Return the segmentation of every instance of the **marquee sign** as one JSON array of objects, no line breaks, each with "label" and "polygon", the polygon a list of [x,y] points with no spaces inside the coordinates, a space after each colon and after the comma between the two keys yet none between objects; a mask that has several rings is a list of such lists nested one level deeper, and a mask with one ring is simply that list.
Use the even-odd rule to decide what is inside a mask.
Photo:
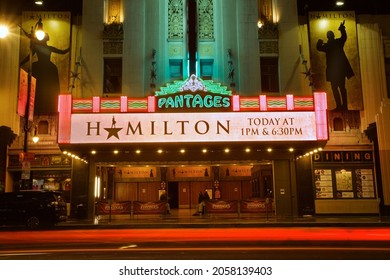
[{"label": "marquee sign", "polygon": [[[79,144],[147,143],[242,142],[313,141],[321,141],[328,140],[328,133],[326,109],[326,93],[315,92],[312,97],[296,97],[289,95],[282,97],[269,97],[264,95],[249,97],[234,95],[212,82],[200,81],[192,76],[184,82],[177,83],[170,87],[164,88],[154,96],[149,96],[145,98],[131,98],[124,96],[117,98],[106,98],[96,97],[80,99],[73,99],[71,95],[59,95],[59,123],[58,144]],[[199,110],[204,107],[213,109],[208,111]]]},{"label": "marquee sign", "polygon": [[74,114],[71,118],[71,133],[70,142],[75,144],[88,143],[141,143],[174,142],[227,142],[236,141],[240,142],[257,141],[290,141],[317,140],[316,135],[315,112],[275,112],[271,114],[263,112],[238,112],[236,113],[204,113],[200,114],[194,113],[181,114],[177,113],[166,114],[162,113],[149,114],[145,113],[133,114]]},{"label": "marquee sign", "polygon": [[180,111],[184,110],[189,111],[193,110],[200,111],[210,111],[214,110],[223,111],[228,111],[231,107],[231,100],[232,92],[227,90],[227,88],[222,86],[218,83],[215,83],[211,80],[203,80],[192,74],[189,78],[183,81],[176,81],[173,83],[161,88],[161,90],[156,92],[157,111],[167,111],[171,110]]}]

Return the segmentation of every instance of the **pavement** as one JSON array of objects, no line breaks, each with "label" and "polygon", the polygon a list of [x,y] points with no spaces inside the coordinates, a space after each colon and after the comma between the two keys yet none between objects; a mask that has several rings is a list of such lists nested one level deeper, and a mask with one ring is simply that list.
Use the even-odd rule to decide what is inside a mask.
[{"label": "pavement", "polygon": [[314,216],[310,215],[298,217],[280,217],[273,215],[245,214],[240,215],[234,214],[221,214],[213,215],[193,216],[191,210],[173,210],[170,215],[132,215],[100,216],[93,219],[80,219],[70,218],[65,222],[61,222],[55,226],[59,229],[93,229],[104,228],[108,229],[133,228],[185,228],[230,227],[336,227],[390,227],[390,216],[370,215],[318,215]]}]

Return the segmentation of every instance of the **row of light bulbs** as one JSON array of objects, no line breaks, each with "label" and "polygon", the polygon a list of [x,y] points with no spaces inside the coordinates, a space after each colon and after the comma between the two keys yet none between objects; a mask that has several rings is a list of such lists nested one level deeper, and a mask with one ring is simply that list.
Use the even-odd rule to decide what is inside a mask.
[{"label": "row of light bulbs", "polygon": [[[64,150],[63,154],[68,156],[77,160],[79,160],[87,164],[89,162],[88,161],[70,152]],[[317,148],[311,151],[310,151],[303,155],[301,155],[296,158],[297,160],[310,156],[323,150],[322,148]],[[163,149],[159,149],[156,152],[159,154],[165,153]],[[182,154],[186,153],[186,149],[181,149],[178,151]],[[201,152],[205,154],[209,152],[210,151],[206,149],[202,149]],[[137,154],[141,154],[142,150],[138,149],[134,151]],[[251,148],[246,148],[244,151],[247,153],[251,152]],[[225,153],[229,153],[231,150],[227,147],[224,151]],[[114,149],[113,154],[119,154],[120,152],[119,150],[115,150]],[[97,150],[92,150],[91,153],[93,155],[97,154]],[[289,148],[288,151],[290,152],[294,152],[295,148]],[[266,149],[267,152],[271,152],[274,150],[271,148]]]},{"label": "row of light bulbs", "polygon": [[[159,154],[165,153],[163,149],[158,149],[156,152]],[[201,152],[205,154],[209,152],[209,150],[207,149],[202,149]],[[223,150],[225,153],[228,153],[232,151],[228,148],[227,148]],[[252,151],[250,148],[247,148],[243,151],[247,153],[248,153]],[[141,154],[142,150],[138,149],[134,151],[137,154]],[[186,151],[185,149],[180,149],[179,152],[183,154],[187,152]],[[274,150],[271,148],[267,148],[266,150],[267,152],[271,152]],[[118,150],[114,150],[113,152],[114,154],[118,154],[121,152]],[[93,155],[97,154],[97,152],[96,150],[92,150],[91,153]],[[294,152],[295,149],[293,148],[289,148],[288,151],[290,152]],[[261,150],[256,150],[259,151]]]},{"label": "row of light bulbs", "polygon": [[68,156],[72,158],[73,159],[79,160],[87,164],[88,164],[88,161],[82,158],[81,158],[78,156],[70,152],[64,151],[63,150],[63,154]]},{"label": "row of light bulbs", "polygon": [[323,150],[322,148],[319,148],[315,149],[306,153],[306,154],[298,156],[297,159],[297,160],[310,156]]}]

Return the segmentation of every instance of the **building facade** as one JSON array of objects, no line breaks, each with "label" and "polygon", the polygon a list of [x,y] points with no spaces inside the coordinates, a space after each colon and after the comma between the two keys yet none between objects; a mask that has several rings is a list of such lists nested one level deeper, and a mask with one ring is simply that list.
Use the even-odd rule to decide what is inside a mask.
[{"label": "building facade", "polygon": [[[388,118],[388,92],[386,88],[389,26],[386,22],[388,15],[372,16],[349,10],[301,10],[295,1],[283,0],[166,0],[162,1],[84,0],[82,18],[54,12],[30,12],[28,19],[41,17],[45,27],[52,28],[49,22],[62,21],[61,31],[48,29],[49,34],[64,35],[51,41],[59,51],[50,57],[58,69],[60,77],[65,77],[55,95],[61,97],[40,107],[34,118],[40,140],[37,145],[28,141],[29,149],[36,156],[27,168],[18,160],[23,144],[23,130],[16,115],[4,117],[5,123],[18,137],[6,151],[3,181],[7,192],[21,187],[20,180],[27,176],[35,188],[59,189],[65,192],[71,215],[76,215],[80,204],[86,209],[85,216],[93,217],[96,202],[158,201],[162,192],[168,192],[171,208],[196,208],[199,191],[206,189],[214,200],[233,201],[272,200],[275,215],[288,216],[327,214],[388,214],[390,201],[388,133],[384,123]],[[276,123],[285,119],[286,134],[294,134],[298,137],[264,139],[251,127],[241,131],[242,139],[212,138],[205,142],[201,136],[209,129],[205,122],[229,114],[234,118],[258,119],[262,130],[273,118],[276,130],[284,127]],[[302,114],[317,112],[316,92],[327,92],[327,114],[325,119],[308,117],[309,129],[316,137],[307,137],[296,127],[290,130],[287,117],[299,119]],[[24,48],[15,39],[15,48],[4,56],[15,71],[1,86],[3,92],[17,94],[19,54]],[[162,137],[129,138],[117,142],[125,129],[129,134],[141,136],[141,121],[148,122],[148,134],[158,134],[157,120],[162,122]],[[331,69],[330,46],[331,36],[340,45],[343,58],[336,58],[338,67]],[[196,116],[194,129],[199,137],[183,138],[187,123],[176,116],[185,117]],[[193,81],[203,88],[181,94],[184,84]],[[86,137],[80,140],[81,132],[73,129],[85,120]],[[318,125],[326,125],[326,139],[318,136]],[[121,120],[124,113],[126,128],[120,132]],[[350,71],[341,72],[342,60]],[[169,127],[168,121],[175,121],[179,126]],[[69,119],[61,119],[67,111]],[[16,106],[18,102],[7,95]],[[141,118],[138,123],[129,120]],[[92,135],[104,137],[97,140]]]}]

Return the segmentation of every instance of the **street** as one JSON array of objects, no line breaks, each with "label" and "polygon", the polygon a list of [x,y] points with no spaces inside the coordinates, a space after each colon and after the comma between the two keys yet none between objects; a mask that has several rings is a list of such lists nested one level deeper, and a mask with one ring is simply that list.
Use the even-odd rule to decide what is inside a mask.
[{"label": "street", "polygon": [[348,260],[386,260],[390,259],[390,229],[374,227],[365,228],[325,227],[307,227],[291,228],[274,227],[270,228],[193,228],[157,229],[153,228],[141,229],[81,229],[34,231],[0,231],[0,260],[7,260],[104,260],[178,260],[232,260],[236,259],[245,260],[327,260],[331,259]]}]

